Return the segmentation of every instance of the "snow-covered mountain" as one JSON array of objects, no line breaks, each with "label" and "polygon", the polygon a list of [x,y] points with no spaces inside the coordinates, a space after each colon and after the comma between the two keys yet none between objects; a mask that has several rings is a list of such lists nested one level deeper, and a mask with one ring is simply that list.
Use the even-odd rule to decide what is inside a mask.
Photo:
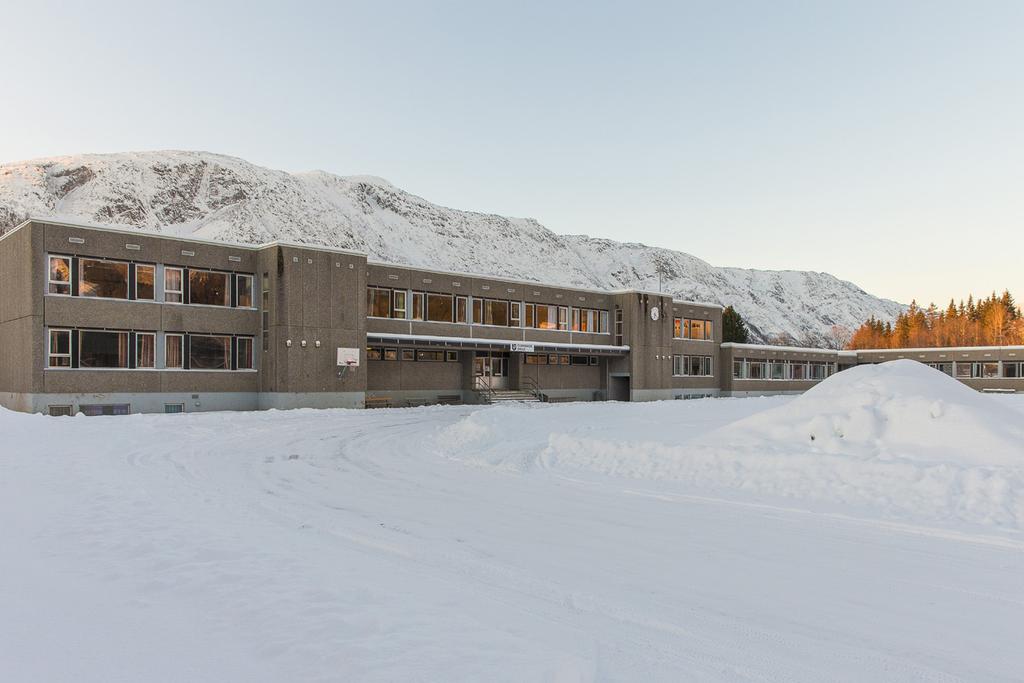
[{"label": "snow-covered mountain", "polygon": [[793,271],[769,271],[715,267],[689,254],[639,244],[553,233],[535,220],[471,212],[438,206],[372,176],[338,176],[320,171],[295,174],[260,167],[240,159],[206,152],[162,151],[154,152],[66,156],[0,165],[0,234],[31,215],[128,226],[161,233],[257,244],[276,239],[367,251],[371,258],[424,267],[538,280],[554,284],[602,288],[658,288],[682,298],[735,305],[759,341],[783,335],[806,342],[823,337],[834,323],[854,328],[870,316],[889,320],[904,308],[899,303],[874,297],[856,286],[825,273]]}]

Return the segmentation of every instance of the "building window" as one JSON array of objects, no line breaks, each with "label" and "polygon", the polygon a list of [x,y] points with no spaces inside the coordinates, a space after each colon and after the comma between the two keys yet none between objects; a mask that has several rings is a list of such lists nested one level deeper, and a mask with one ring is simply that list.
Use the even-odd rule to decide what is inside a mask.
[{"label": "building window", "polygon": [[183,335],[179,334],[165,334],[165,368],[172,369],[179,369],[183,368]]},{"label": "building window", "polygon": [[762,360],[747,360],[747,379],[762,380],[766,378],[766,362]]},{"label": "building window", "polygon": [[526,354],[525,359],[525,364],[530,365],[547,365],[547,356],[540,354]]},{"label": "building window", "polygon": [[367,347],[367,360],[383,360],[382,349],[375,347]]},{"label": "building window", "polygon": [[155,345],[156,337],[155,333],[136,333],[136,368],[155,368]]},{"label": "building window", "polygon": [[383,360],[390,361],[398,361],[398,350],[393,348],[384,348],[383,351]]},{"label": "building window", "polygon": [[573,331],[592,333],[603,333],[607,331],[607,312],[594,309],[573,308],[572,313],[572,327]]},{"label": "building window", "polygon": [[269,275],[267,271],[262,274],[262,303],[261,301],[262,309],[261,317],[262,323],[262,345],[264,351],[269,351],[269,331],[270,323],[269,300],[270,296],[269,285]]},{"label": "building window", "polygon": [[390,316],[395,319],[406,319],[407,315],[407,291],[395,290],[392,293],[393,304]]},{"label": "building window", "polygon": [[536,304],[536,315],[534,327],[538,329],[553,330],[558,328],[558,309],[556,306]]},{"label": "building window", "polygon": [[743,379],[745,366],[743,360],[733,360],[733,378],[738,379]]},{"label": "building window", "polygon": [[189,304],[217,306],[230,306],[230,292],[228,274],[221,272],[189,270]]},{"label": "building window", "polygon": [[412,292],[412,306],[411,319],[420,321],[424,320],[425,296],[424,292]]},{"label": "building window", "polygon": [[411,349],[401,349],[401,361],[415,361],[415,350]]},{"label": "building window", "polygon": [[673,338],[677,339],[682,338],[683,331],[683,324],[682,326],[683,319],[679,317],[675,317],[673,321]]},{"label": "building window", "polygon": [[456,296],[456,314],[455,323],[468,323],[468,298],[465,296]]},{"label": "building window", "polygon": [[562,331],[567,331],[568,329],[569,320],[568,307],[561,306],[563,307],[558,307],[558,329]]},{"label": "building window", "polygon": [[535,328],[535,311],[536,305],[531,303],[525,303],[525,327],[530,328]]},{"label": "building window", "polygon": [[956,377],[962,379],[966,379],[971,378],[971,363],[967,362],[956,362],[955,366],[956,372]]},{"label": "building window", "polygon": [[807,375],[805,363],[791,363],[790,368],[790,378],[793,380],[805,380]]},{"label": "building window", "polygon": [[775,380],[782,380],[786,379],[786,363],[782,361],[773,361],[769,363],[770,379]]},{"label": "building window", "polygon": [[982,364],[982,378],[997,378],[999,375],[999,366],[998,362],[986,362]]},{"label": "building window", "polygon": [[472,301],[472,324],[483,324],[483,300],[474,297]]},{"label": "building window", "polygon": [[391,317],[391,310],[390,306],[391,300],[391,291],[387,289],[373,287],[369,287],[367,291],[367,313],[368,317],[385,318]]},{"label": "building window", "polygon": [[571,365],[584,366],[589,364],[589,360],[587,356],[571,356]]},{"label": "building window", "polygon": [[445,351],[445,358],[447,362],[458,362],[458,351]]},{"label": "building window", "polygon": [[87,416],[101,416],[130,415],[130,404],[96,404],[86,405],[84,404],[80,406],[80,412]]},{"label": "building window", "polygon": [[184,403],[168,403],[164,405],[164,413],[169,414],[175,414],[184,413]]},{"label": "building window", "polygon": [[128,295],[129,275],[128,276],[129,264],[125,262],[108,261],[82,258],[79,262],[79,296],[89,297],[127,299]]},{"label": "building window", "polygon": [[71,330],[66,330],[51,329],[49,332],[49,340],[48,367],[71,367]]},{"label": "building window", "polygon": [[416,355],[417,361],[445,361],[444,351],[423,350],[417,350]]},{"label": "building window", "polygon": [[48,405],[48,414],[51,416],[72,416],[72,405]]},{"label": "building window", "polygon": [[599,360],[597,356],[590,356],[590,365],[592,366],[596,366],[599,364]]},{"label": "building window", "polygon": [[147,264],[135,264],[136,275],[135,288],[135,298],[138,300],[155,300],[155,266]]},{"label": "building window", "polygon": [[164,272],[164,301],[171,303],[183,303],[183,269],[176,267],[165,267]]},{"label": "building window", "polygon": [[83,368],[125,368],[129,366],[128,360],[129,336],[127,332],[121,332],[86,330],[80,330],[79,335],[79,366]]},{"label": "building window", "polygon": [[521,327],[521,302],[510,302],[509,307],[509,326],[514,327]]},{"label": "building window", "polygon": [[509,326],[509,301],[503,301],[486,299],[483,303],[483,324],[487,325],[504,326]]},{"label": "building window", "polygon": [[236,366],[238,370],[252,370],[254,366],[253,341],[252,337],[237,337],[236,342]]},{"label": "building window", "polygon": [[189,358],[190,368],[194,370],[226,370],[230,368],[231,337],[227,336],[199,335],[190,335]]},{"label": "building window", "polygon": [[1017,378],[1021,377],[1021,367],[1017,363],[1009,362],[1003,362],[1003,377],[1008,378]]},{"label": "building window", "polygon": [[48,293],[52,294],[71,295],[71,258],[64,256],[49,256],[48,283]]},{"label": "building window", "polygon": [[454,319],[454,303],[452,295],[430,293],[426,295],[426,303],[427,311],[426,320],[434,322],[444,322],[451,323]]},{"label": "building window", "polygon": [[246,274],[236,274],[237,300],[237,306],[244,308],[253,308],[253,276]]}]

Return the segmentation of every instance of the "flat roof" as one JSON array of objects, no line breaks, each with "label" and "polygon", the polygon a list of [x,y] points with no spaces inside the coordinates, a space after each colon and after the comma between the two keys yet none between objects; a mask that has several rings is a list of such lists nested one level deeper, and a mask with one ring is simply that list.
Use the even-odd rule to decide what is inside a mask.
[{"label": "flat roof", "polygon": [[252,251],[256,251],[276,246],[306,249],[312,249],[365,257],[368,265],[415,270],[432,273],[516,283],[532,283],[542,287],[561,289],[608,295],[613,295],[634,293],[670,297],[673,303],[711,308],[725,309],[722,305],[708,302],[697,302],[672,298],[670,293],[649,291],[637,289],[611,290],[593,289],[567,285],[560,285],[534,280],[476,273],[442,270],[434,268],[374,260],[365,252],[312,243],[299,243],[276,240],[255,245],[224,240],[214,240],[163,233],[146,228],[126,228],[96,223],[66,220],[57,217],[30,216],[25,220],[0,236],[0,241],[31,223],[43,223],[73,228],[101,231],[129,235],[145,234],[153,237],[216,246],[225,246]]},{"label": "flat roof", "polygon": [[727,348],[733,348],[755,350],[774,350],[787,352],[835,354],[841,356],[856,356],[855,351],[807,347],[780,346],[764,344],[759,344],[724,342],[720,347]]}]

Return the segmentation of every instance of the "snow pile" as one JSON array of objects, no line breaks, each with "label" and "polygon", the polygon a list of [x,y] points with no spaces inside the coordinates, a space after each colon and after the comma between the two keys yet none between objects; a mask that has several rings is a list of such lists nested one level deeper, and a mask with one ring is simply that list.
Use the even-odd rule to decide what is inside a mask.
[{"label": "snow pile", "polygon": [[[1014,530],[1024,527],[1024,421],[1005,399],[980,394],[935,370],[914,361],[897,361],[877,366],[862,366],[840,373],[795,399],[764,400],[765,410],[722,425],[720,411],[706,410],[708,418],[720,420],[717,430],[693,422],[700,415],[688,401],[630,406],[640,420],[624,419],[623,407],[591,407],[589,420],[547,419],[537,411],[512,410],[473,413],[440,434],[447,457],[511,472],[540,468],[577,477],[584,473],[652,481],[681,483],[693,489],[733,489],[759,496],[781,497],[831,505],[851,505],[891,518],[992,525]],[[731,401],[707,400],[705,406],[728,405]]]}]

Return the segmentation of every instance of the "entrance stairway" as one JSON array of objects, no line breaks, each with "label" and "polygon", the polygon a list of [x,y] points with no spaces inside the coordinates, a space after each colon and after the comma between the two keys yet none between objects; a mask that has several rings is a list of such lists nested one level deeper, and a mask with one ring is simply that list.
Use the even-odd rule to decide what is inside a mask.
[{"label": "entrance stairway", "polygon": [[539,402],[540,398],[537,394],[526,390],[499,390],[495,389],[488,392],[482,392],[481,395],[485,403],[491,404],[513,402]]}]

